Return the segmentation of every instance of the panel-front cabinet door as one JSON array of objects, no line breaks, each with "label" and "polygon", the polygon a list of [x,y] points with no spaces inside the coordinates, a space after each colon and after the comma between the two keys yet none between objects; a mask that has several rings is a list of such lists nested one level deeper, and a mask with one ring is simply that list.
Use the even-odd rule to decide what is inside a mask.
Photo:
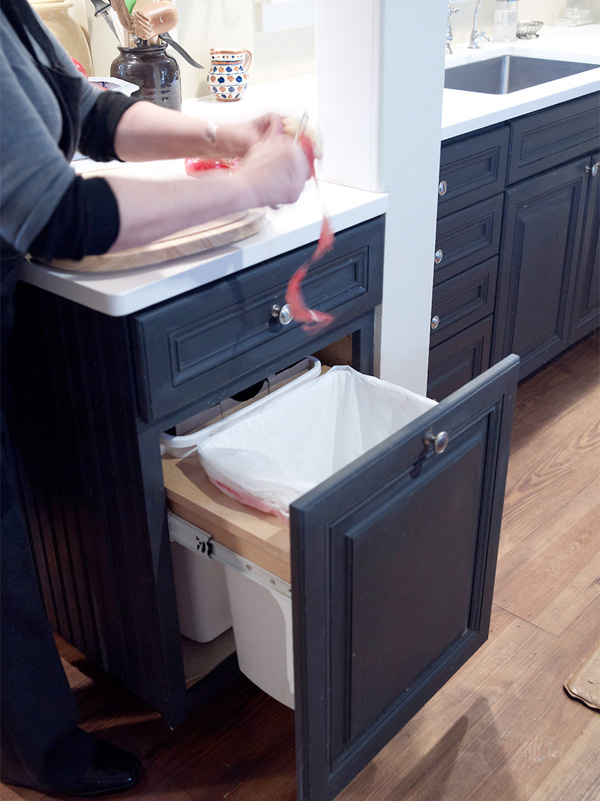
[{"label": "panel-front cabinet door", "polygon": [[521,379],[567,348],[569,337],[569,314],[583,224],[587,178],[585,167],[589,165],[589,158],[584,158],[523,182],[506,191],[505,216],[499,275],[498,301],[495,322],[493,362],[510,353],[517,353],[521,359]]},{"label": "panel-front cabinet door", "polygon": [[579,260],[577,266],[572,319],[571,318],[569,345],[597,328],[600,323],[600,227],[598,223],[600,216],[600,152],[597,152],[585,167],[588,172],[588,183],[584,227]]},{"label": "panel-front cabinet door", "polygon": [[518,371],[518,358],[511,355],[291,505],[291,527],[298,801],[331,801],[377,753],[487,639]]}]

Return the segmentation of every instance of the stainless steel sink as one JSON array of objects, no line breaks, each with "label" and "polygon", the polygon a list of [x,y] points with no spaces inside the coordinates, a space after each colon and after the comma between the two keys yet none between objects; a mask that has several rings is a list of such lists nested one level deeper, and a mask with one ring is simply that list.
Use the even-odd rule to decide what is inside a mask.
[{"label": "stainless steel sink", "polygon": [[445,69],[445,88],[491,94],[506,94],[600,67],[595,64],[506,55]]}]

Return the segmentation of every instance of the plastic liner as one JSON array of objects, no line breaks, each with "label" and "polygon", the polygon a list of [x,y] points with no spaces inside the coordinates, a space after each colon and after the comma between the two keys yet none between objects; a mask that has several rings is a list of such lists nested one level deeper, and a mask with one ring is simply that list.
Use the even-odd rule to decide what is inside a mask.
[{"label": "plastic liner", "polygon": [[313,381],[298,386],[278,396],[274,395],[247,409],[238,421],[235,416],[200,433],[196,443],[200,460],[210,480],[225,493],[247,505],[275,515],[284,520],[289,519],[289,504],[434,406],[436,402],[388,382],[364,375],[347,366],[337,366]]}]

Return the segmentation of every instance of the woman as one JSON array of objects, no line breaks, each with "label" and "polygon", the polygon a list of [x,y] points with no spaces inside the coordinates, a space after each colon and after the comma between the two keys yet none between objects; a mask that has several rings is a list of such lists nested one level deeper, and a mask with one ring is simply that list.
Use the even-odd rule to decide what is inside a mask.
[{"label": "woman", "polygon": [[[309,165],[302,149],[283,133],[283,119],[271,114],[245,124],[217,126],[114,93],[94,89],[77,71],[64,51],[47,33],[26,0],[0,0],[0,244],[2,304],[2,635],[1,780],[47,792],[60,792],[82,797],[133,787],[141,774],[141,765],[135,757],[92,737],[77,727],[77,712],[39,596],[16,486],[9,432],[13,409],[10,381],[10,353],[19,345],[11,340],[14,290],[24,256],[75,258],[140,246],[181,229],[248,208],[295,202],[309,176]],[[77,149],[96,160],[138,161],[190,157],[242,157],[236,172],[214,171],[193,179],[185,176],[171,182],[127,179],[121,176],[86,178],[76,176],[69,162]]]}]

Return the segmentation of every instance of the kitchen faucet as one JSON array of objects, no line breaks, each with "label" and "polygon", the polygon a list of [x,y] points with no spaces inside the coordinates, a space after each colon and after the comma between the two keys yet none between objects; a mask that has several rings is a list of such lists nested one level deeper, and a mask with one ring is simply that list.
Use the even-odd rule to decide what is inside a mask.
[{"label": "kitchen faucet", "polygon": [[470,38],[470,42],[468,47],[471,49],[479,49],[480,45],[477,39],[484,38],[488,41],[491,41],[484,30],[480,31],[477,29],[478,21],[477,23],[479,9],[482,0],[477,0],[477,4],[475,9],[473,23],[473,27]]},{"label": "kitchen faucet", "polygon": [[452,54],[451,43],[453,39],[453,35],[451,25],[451,15],[454,13],[458,13],[460,9],[452,7],[450,2],[448,2],[447,19],[445,54]]}]

